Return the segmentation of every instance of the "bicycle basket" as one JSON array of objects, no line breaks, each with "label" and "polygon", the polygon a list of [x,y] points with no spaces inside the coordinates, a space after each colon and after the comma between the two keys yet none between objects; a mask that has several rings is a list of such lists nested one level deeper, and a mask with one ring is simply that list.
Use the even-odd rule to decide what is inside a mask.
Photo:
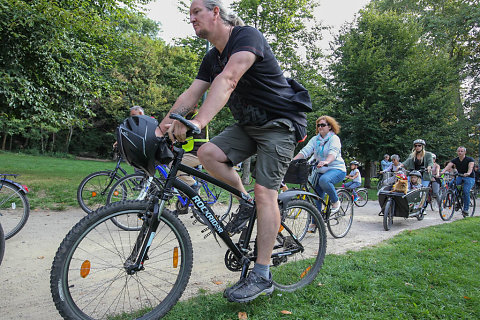
[{"label": "bicycle basket", "polygon": [[306,184],[308,180],[309,172],[309,166],[307,163],[307,159],[296,159],[298,160],[293,160],[290,164],[285,175],[284,180],[285,183],[298,184]]}]

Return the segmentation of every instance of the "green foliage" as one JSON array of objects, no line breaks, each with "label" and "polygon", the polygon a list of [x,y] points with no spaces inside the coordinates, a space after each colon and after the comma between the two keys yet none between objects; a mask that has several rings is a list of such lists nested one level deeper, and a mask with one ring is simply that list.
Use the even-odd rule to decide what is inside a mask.
[{"label": "green foliage", "polygon": [[384,153],[398,153],[403,159],[408,154],[413,140],[420,137],[426,140],[428,149],[445,156],[451,154],[444,148],[454,145],[458,138],[454,133],[457,116],[455,106],[458,89],[458,78],[446,52],[432,50],[420,41],[422,34],[417,24],[408,17],[391,12],[381,13],[374,10],[363,11],[357,26],[346,31],[337,38],[338,47],[333,54],[334,61],[330,67],[332,74],[331,89],[337,98],[332,113],[342,125],[341,135],[344,154],[367,162],[373,159],[380,159]]},{"label": "green foliage", "polygon": [[[236,319],[239,312],[244,312],[251,319],[413,319],[476,319],[480,318],[479,278],[474,275],[480,264],[477,252],[480,248],[478,240],[480,219],[476,217],[438,226],[412,231],[406,231],[375,247],[339,255],[327,255],[322,269],[316,280],[306,288],[290,293],[275,291],[270,297],[260,297],[247,304],[227,303],[220,293],[200,295],[187,301],[180,302],[166,315],[165,319]],[[283,309],[292,313],[287,315],[282,314]]]}]

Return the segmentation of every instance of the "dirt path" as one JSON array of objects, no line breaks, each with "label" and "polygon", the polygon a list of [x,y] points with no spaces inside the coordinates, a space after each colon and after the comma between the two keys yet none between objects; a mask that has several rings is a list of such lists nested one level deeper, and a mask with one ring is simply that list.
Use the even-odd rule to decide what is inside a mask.
[{"label": "dirt path", "polygon": [[[49,284],[50,268],[56,251],[63,238],[71,227],[85,214],[79,209],[60,212],[48,211],[33,211],[24,229],[6,243],[6,250],[4,259],[0,268],[0,307],[2,319],[27,319],[43,320],[61,319],[51,299]],[[393,229],[387,232],[383,230],[382,217],[378,217],[379,207],[377,202],[369,202],[365,208],[355,208],[354,222],[351,230],[345,238],[337,240],[328,235],[328,253],[340,254],[350,250],[358,250],[364,247],[373,245],[393,236],[406,229],[416,229],[438,224],[444,223],[437,214],[429,211],[424,220],[395,218]],[[203,227],[198,224],[192,226],[192,220],[186,216],[181,216],[191,235],[194,249],[194,266],[191,279],[184,297],[195,295],[199,290],[216,291],[223,290],[227,284],[235,282],[238,278],[238,274],[229,272],[224,265],[223,259],[226,248],[224,244],[220,249],[212,236],[204,240],[201,231]],[[215,273],[219,276],[215,279],[205,275],[205,270],[210,270],[209,274]],[[460,215],[455,215],[452,220],[461,219]]]}]

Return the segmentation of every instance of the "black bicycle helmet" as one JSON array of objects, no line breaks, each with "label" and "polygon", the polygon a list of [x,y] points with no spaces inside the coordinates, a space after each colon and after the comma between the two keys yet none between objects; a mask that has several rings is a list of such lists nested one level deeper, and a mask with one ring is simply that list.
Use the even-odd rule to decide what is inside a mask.
[{"label": "black bicycle helmet", "polygon": [[418,139],[414,140],[413,144],[416,145],[416,144],[420,144],[424,146],[426,145],[425,141],[422,139]]},{"label": "black bicycle helmet", "polygon": [[416,176],[420,178],[422,178],[422,176],[420,172],[416,170],[414,170],[410,172],[409,175],[410,176]]},{"label": "black bicycle helmet", "polygon": [[159,139],[155,136],[155,131],[158,125],[157,120],[145,115],[128,117],[117,129],[117,137],[118,147],[124,159],[131,165],[146,172],[148,175],[153,176],[155,172],[155,154],[157,150]]}]

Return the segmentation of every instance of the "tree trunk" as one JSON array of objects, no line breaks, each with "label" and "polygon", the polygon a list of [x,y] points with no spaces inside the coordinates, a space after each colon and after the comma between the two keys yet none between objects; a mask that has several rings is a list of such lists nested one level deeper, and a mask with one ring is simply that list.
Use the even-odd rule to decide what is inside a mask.
[{"label": "tree trunk", "polygon": [[368,159],[365,163],[365,169],[364,171],[365,175],[364,186],[366,188],[370,188],[371,186],[371,172],[372,162],[369,160]]},{"label": "tree trunk", "polygon": [[70,126],[69,128],[69,132],[67,137],[65,153],[69,154],[68,153],[69,149],[69,144],[70,144],[73,133],[73,126]]},{"label": "tree trunk", "polygon": [[12,145],[13,139],[13,135],[14,134],[10,135],[10,138],[9,151],[12,151]]},{"label": "tree trunk", "polygon": [[53,132],[52,135],[52,139],[50,151],[53,153],[54,152],[55,144],[55,132]]},{"label": "tree trunk", "polygon": [[7,135],[7,133],[5,133],[2,140],[2,150],[5,150]]},{"label": "tree trunk", "polygon": [[244,185],[248,185],[249,183],[251,172],[250,167],[251,169],[251,157],[250,157],[243,162],[242,167],[242,182]]}]

